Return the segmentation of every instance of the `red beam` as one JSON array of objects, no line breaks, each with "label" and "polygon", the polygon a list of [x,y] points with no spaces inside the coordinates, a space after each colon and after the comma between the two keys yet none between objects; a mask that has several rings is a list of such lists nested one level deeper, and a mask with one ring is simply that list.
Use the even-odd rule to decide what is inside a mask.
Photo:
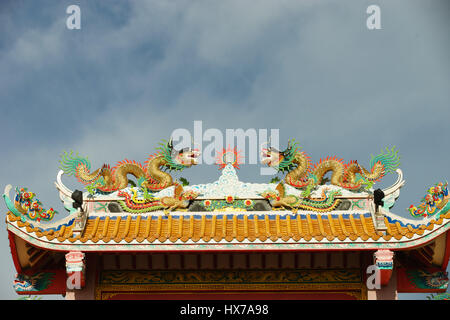
[{"label": "red beam", "polygon": [[18,274],[22,273],[22,269],[19,262],[17,252],[15,241],[15,235],[10,231],[8,231],[8,236],[10,247],[12,257],[15,268]]},{"label": "red beam", "polygon": [[449,262],[450,256],[450,231],[447,231],[446,236],[446,245],[444,259],[442,267],[443,270],[446,270]]}]

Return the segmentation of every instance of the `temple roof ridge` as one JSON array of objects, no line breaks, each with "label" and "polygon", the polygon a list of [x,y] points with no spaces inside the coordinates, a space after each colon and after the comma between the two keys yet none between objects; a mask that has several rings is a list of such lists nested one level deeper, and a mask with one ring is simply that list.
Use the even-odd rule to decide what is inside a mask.
[{"label": "temple roof ridge", "polygon": [[[8,229],[38,246],[56,249],[65,247],[69,244],[79,246],[86,250],[96,250],[94,244],[109,244],[101,250],[118,250],[117,244],[137,246],[135,250],[148,250],[148,245],[152,245],[152,250],[160,250],[159,245],[177,246],[182,250],[188,250],[191,245],[200,246],[204,244],[234,243],[243,245],[241,249],[261,248],[272,248],[272,244],[278,243],[277,249],[281,249],[280,244],[286,245],[286,249],[299,249],[300,244],[304,250],[306,245],[311,248],[330,248],[340,244],[341,249],[347,248],[379,248],[414,247],[428,241],[432,233],[438,236],[449,229],[450,211],[442,215],[437,221],[415,227],[385,218],[387,232],[381,232],[376,230],[370,213],[337,215],[330,213],[321,215],[308,213],[300,215],[271,213],[235,214],[224,212],[220,214],[201,214],[190,212],[178,212],[171,215],[123,215],[103,216],[93,215],[88,217],[84,231],[80,233],[74,232],[76,226],[72,224],[52,229],[42,230],[28,222],[22,222],[20,218],[9,212],[8,217]],[[264,245],[259,248],[258,244]]]},{"label": "temple roof ridge", "polygon": [[449,202],[446,207],[443,208],[439,214],[435,216],[431,216],[423,217],[420,219],[413,219],[405,217],[403,217],[395,213],[389,211],[383,208],[380,208],[380,213],[390,220],[391,221],[399,221],[399,222],[404,224],[405,225],[411,225],[417,227],[421,225],[428,225],[432,222],[434,222],[440,219],[441,215],[445,215],[448,211],[450,208],[450,202]]}]

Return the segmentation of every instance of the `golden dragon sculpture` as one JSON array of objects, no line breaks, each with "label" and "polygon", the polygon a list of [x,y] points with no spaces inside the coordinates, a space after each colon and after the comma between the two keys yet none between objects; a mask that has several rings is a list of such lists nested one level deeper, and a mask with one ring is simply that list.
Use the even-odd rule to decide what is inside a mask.
[{"label": "golden dragon sculpture", "polygon": [[297,188],[306,188],[302,196],[309,196],[311,190],[321,184],[325,175],[331,171],[331,184],[350,190],[356,190],[363,187],[367,189],[371,188],[374,183],[382,179],[387,172],[392,172],[400,165],[398,153],[394,146],[390,151],[387,147],[386,151],[376,156],[372,156],[370,163],[370,171],[359,165],[357,161],[351,161],[346,164],[342,160],[335,157],[328,157],[313,165],[308,155],[300,150],[298,144],[294,141],[289,141],[287,148],[283,151],[279,151],[272,147],[263,148],[261,152],[261,162],[271,167],[278,169],[279,172],[287,172],[285,178],[285,182],[290,185]]},{"label": "golden dragon sculpture", "polygon": [[166,196],[159,198],[155,198],[145,194],[143,199],[138,199],[136,189],[132,189],[133,196],[126,192],[120,191],[119,190],[118,195],[125,198],[124,200],[120,200],[119,203],[124,210],[131,213],[142,213],[165,209],[166,214],[171,211],[179,209],[186,209],[191,201],[192,200],[198,197],[199,193],[190,190],[184,191],[183,186],[178,183],[174,183],[174,196]]},{"label": "golden dragon sculpture", "polygon": [[157,153],[150,155],[143,165],[140,163],[126,159],[118,163],[112,168],[106,164],[96,170],[91,172],[91,164],[87,157],[83,158],[76,154],[64,152],[62,156],[60,168],[68,175],[73,175],[82,183],[88,186],[88,191],[97,190],[104,192],[111,192],[126,188],[129,183],[128,175],[131,175],[138,179],[138,184],[152,191],[157,191],[173,185],[173,179],[171,175],[163,170],[174,171],[180,171],[198,163],[199,151],[195,149],[187,148],[179,150],[174,149],[172,139],[167,142],[160,143]]},{"label": "golden dragon sculpture", "polygon": [[327,189],[325,187],[322,191],[321,197],[313,199],[305,198],[301,198],[295,195],[291,194],[286,194],[285,184],[281,181],[275,188],[276,192],[269,190],[262,193],[260,195],[269,200],[271,204],[274,209],[291,209],[294,214],[300,209],[313,211],[320,212],[325,212],[334,210],[338,205],[340,200],[336,197],[340,195],[340,191],[333,191],[326,193]]}]

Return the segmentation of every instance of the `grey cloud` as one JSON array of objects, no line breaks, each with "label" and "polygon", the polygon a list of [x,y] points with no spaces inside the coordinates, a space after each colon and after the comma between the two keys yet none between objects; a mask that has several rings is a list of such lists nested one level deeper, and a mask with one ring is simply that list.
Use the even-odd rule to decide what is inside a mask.
[{"label": "grey cloud", "polygon": [[[203,120],[204,130],[211,128],[280,128],[281,148],[289,138],[297,138],[305,151],[316,160],[329,154],[368,164],[370,156],[386,146],[397,145],[402,155],[402,165],[407,181],[394,212],[406,216],[404,208],[419,201],[429,185],[449,177],[446,137],[450,110],[450,78],[448,26],[448,5],[444,2],[425,3],[417,1],[378,1],[382,11],[382,30],[369,31],[365,26],[365,9],[371,2],[349,1],[337,3],[328,1],[239,1],[212,2],[208,1],[155,1],[107,2],[80,1],[82,12],[82,31],[65,30],[65,6],[48,2],[44,9],[27,1],[22,9],[13,9],[17,21],[24,22],[22,28],[9,18],[0,43],[12,40],[7,46],[0,44],[0,92],[2,148],[0,163],[0,182],[30,187],[45,204],[63,211],[52,183],[57,171],[59,155],[63,149],[73,149],[89,157],[94,167],[128,158],[143,161],[161,139],[167,138],[175,128],[193,129],[193,120]],[[216,167],[202,165],[178,174],[195,183],[214,180],[219,173]],[[266,181],[271,178],[259,176],[259,166],[244,165],[238,174],[244,181]],[[66,177],[64,181],[72,188],[81,188],[74,180]],[[7,243],[3,240],[1,252],[8,257]],[[15,297],[11,291],[0,293],[6,297]],[[386,177],[386,185],[395,177]],[[2,278],[7,285],[12,279]]]}]

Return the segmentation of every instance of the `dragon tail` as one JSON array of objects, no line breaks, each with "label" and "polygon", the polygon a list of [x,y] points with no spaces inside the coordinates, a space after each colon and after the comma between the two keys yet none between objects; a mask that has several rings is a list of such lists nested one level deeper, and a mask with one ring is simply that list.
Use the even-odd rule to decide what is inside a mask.
[{"label": "dragon tail", "polygon": [[64,172],[66,174],[70,176],[75,176],[78,180],[84,184],[89,184],[93,182],[99,178],[100,169],[98,169],[90,174],[91,164],[87,157],[84,158],[79,156],[78,153],[74,155],[72,150],[70,153],[63,151],[60,162],[60,167]]},{"label": "dragon tail", "polygon": [[400,156],[398,155],[398,151],[394,145],[390,150],[387,146],[384,153],[382,149],[380,154],[374,157],[373,155],[371,158],[370,165],[371,169],[377,162],[379,162],[384,166],[385,170],[385,172],[393,172],[399,167],[400,163]]},{"label": "dragon tail", "polygon": [[371,172],[367,172],[366,170],[363,170],[363,174],[370,180],[374,181],[378,181],[387,173],[392,173],[399,167],[400,163],[400,156],[398,155],[398,151],[394,145],[390,150],[387,146],[385,150],[381,150],[381,153],[375,156],[371,156],[370,164]]}]

